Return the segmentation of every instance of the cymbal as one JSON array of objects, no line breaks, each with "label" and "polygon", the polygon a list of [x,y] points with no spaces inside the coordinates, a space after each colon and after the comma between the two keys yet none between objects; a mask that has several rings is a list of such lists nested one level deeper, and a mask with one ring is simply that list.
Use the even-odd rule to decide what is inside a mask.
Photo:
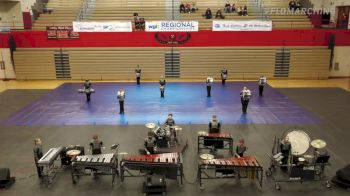
[{"label": "cymbal", "polygon": [[175,125],[176,126],[170,126],[170,128],[172,128],[176,130],[177,131],[181,131],[183,129],[179,126]]},{"label": "cymbal", "polygon": [[307,159],[311,159],[315,157],[312,155],[303,155],[303,157]]},{"label": "cymbal", "polygon": [[82,152],[79,150],[70,150],[65,153],[69,156],[76,156],[80,154]]},{"label": "cymbal", "polygon": [[127,155],[129,153],[125,152],[121,152],[117,154],[121,155]]},{"label": "cymbal", "polygon": [[200,131],[199,130],[198,135],[204,135],[204,136],[208,135],[208,133],[204,131]]},{"label": "cymbal", "polygon": [[324,140],[318,139],[316,139],[311,142],[311,146],[318,149],[324,148],[326,146],[326,142]]},{"label": "cymbal", "polygon": [[149,123],[145,124],[146,127],[150,129],[152,129],[156,127],[156,124],[154,123]]},{"label": "cymbal", "polygon": [[214,156],[211,154],[202,154],[201,153],[200,158],[204,160],[209,160],[214,159]]}]

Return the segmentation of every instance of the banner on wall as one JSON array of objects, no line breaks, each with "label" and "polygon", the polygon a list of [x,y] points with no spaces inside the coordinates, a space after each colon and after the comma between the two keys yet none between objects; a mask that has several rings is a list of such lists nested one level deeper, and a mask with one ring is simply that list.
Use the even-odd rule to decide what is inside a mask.
[{"label": "banner on wall", "polygon": [[71,26],[46,26],[47,34],[48,39],[79,39],[79,33],[73,31],[73,27]]},{"label": "banner on wall", "polygon": [[145,31],[150,32],[194,32],[198,31],[198,22],[196,21],[146,21],[145,30]]},{"label": "banner on wall", "polygon": [[212,30],[213,31],[272,31],[272,21],[262,21],[258,20],[242,21],[233,21],[222,20],[218,21],[213,21]]},{"label": "banner on wall", "polygon": [[132,32],[132,23],[130,22],[120,22],[115,21],[111,22],[73,22],[73,28],[75,32]]}]

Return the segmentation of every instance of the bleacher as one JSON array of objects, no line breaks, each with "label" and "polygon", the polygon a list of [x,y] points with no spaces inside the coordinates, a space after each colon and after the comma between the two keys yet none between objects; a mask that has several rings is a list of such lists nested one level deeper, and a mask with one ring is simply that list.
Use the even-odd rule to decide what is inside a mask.
[{"label": "bleacher", "polygon": [[263,2],[263,6],[265,10],[268,14],[268,16],[273,22],[273,28],[276,29],[308,29],[313,28],[313,26],[311,22],[307,16],[301,12],[295,12],[293,13],[289,12],[289,8],[288,7],[290,0],[262,0]]},{"label": "bleacher", "polygon": [[[192,20],[199,21],[199,30],[211,30],[212,28],[212,21],[215,20],[223,20],[221,19],[215,19],[215,15],[217,10],[220,9],[225,18],[224,20],[254,20],[258,18],[261,14],[256,10],[256,6],[255,6],[248,1],[247,0],[243,0],[235,1],[235,6],[237,11],[238,7],[242,7],[243,8],[246,4],[248,8],[248,16],[239,16],[237,12],[233,13],[224,13],[224,7],[227,2],[226,0],[213,1],[211,0],[196,0],[198,1],[194,1],[197,7],[198,7],[198,11],[197,11],[193,13],[181,13],[181,20]],[[211,8],[213,18],[211,19],[206,19],[202,16],[205,12],[207,8]],[[179,13],[179,7],[174,10]],[[229,2],[232,3],[234,2]]]},{"label": "bleacher", "polygon": [[52,13],[45,13],[41,14],[39,18],[35,21],[32,29],[35,30],[46,30],[46,26],[71,26],[73,21],[75,20],[77,16],[82,5],[82,0],[50,0],[47,5],[46,7],[50,9],[53,9]]},{"label": "bleacher", "polygon": [[133,13],[138,13],[139,17],[145,18],[145,20],[165,20],[166,16],[165,2],[157,0],[147,0],[143,1],[137,0],[130,0],[126,1],[120,0],[100,0],[95,2],[94,8],[90,8],[92,13],[87,16],[84,20],[91,21],[109,21],[113,20],[122,21],[133,21]]},{"label": "bleacher", "polygon": [[[139,64],[142,68],[143,79],[157,79],[165,72],[165,53],[171,49],[165,48],[67,48],[62,51],[69,54],[69,63],[71,79],[76,79],[78,80],[87,78],[97,80],[134,80],[134,68]],[[202,79],[210,75],[219,79],[219,71],[224,65],[230,73],[230,79],[256,79],[262,74],[270,78],[274,78],[276,51],[279,47],[185,47],[173,48],[180,53],[180,79]],[[288,78],[317,79],[323,79],[328,78],[330,51],[325,47],[288,47],[285,49],[290,49],[290,59],[289,74]],[[54,52],[60,50],[52,48],[48,49],[18,49],[14,54],[17,77],[19,79],[56,79],[54,56]]]}]

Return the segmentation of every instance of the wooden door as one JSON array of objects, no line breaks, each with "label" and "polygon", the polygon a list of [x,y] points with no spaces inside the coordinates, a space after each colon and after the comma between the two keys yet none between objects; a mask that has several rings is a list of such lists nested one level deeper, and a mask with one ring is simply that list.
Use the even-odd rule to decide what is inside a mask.
[{"label": "wooden door", "polygon": [[[338,13],[337,22],[337,28],[347,28],[349,20],[349,18],[350,6],[338,6],[337,8],[338,12],[337,15]],[[343,18],[343,13],[345,14],[346,18],[344,16]]]}]

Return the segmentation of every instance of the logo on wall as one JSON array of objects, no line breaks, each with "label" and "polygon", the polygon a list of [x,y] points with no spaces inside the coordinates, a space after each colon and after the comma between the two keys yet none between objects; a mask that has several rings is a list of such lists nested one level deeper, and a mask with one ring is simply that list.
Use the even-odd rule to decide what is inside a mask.
[{"label": "logo on wall", "polygon": [[160,33],[155,33],[155,38],[159,43],[169,45],[173,45],[184,44],[190,40],[191,36],[191,34],[189,33],[178,33],[174,34]]}]

